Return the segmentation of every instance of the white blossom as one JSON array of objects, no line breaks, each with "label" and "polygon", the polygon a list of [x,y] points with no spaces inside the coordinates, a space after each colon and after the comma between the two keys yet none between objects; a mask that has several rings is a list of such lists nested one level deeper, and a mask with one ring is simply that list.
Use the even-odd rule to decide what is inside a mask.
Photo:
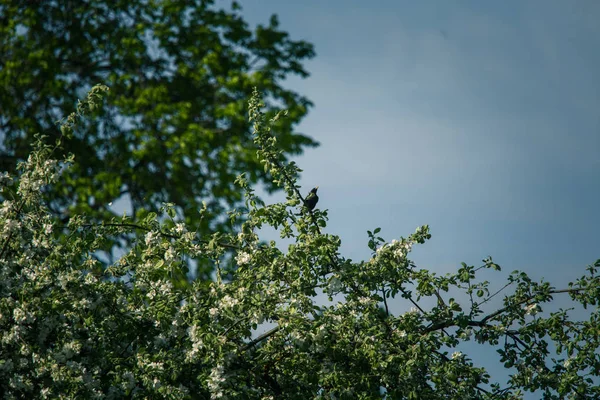
[{"label": "white blossom", "polygon": [[565,360],[563,364],[565,368],[568,368],[570,365],[572,361],[572,360],[573,359],[569,358]]},{"label": "white blossom", "polygon": [[146,296],[151,299],[152,299],[158,296],[167,296],[171,293],[172,287],[172,283],[168,281],[163,281],[165,282],[156,282],[152,283],[150,289],[147,293]]},{"label": "white blossom", "polygon": [[385,248],[386,248],[387,244],[385,244],[381,246],[376,249],[376,254],[379,255],[382,253]]},{"label": "white blossom", "polygon": [[192,349],[186,353],[186,359],[189,361],[194,361],[195,357],[204,346],[204,344],[200,335],[201,331],[199,326],[193,325],[187,329],[187,332],[191,342],[192,342]]},{"label": "white blossom", "polygon": [[15,308],[13,311],[13,317],[16,323],[20,324],[23,323],[27,322],[28,318],[28,317],[27,313],[20,308]]},{"label": "white blossom", "polygon": [[458,351],[454,351],[452,355],[452,359],[458,359],[462,357],[463,356],[462,352]]},{"label": "white blossom", "polygon": [[161,387],[162,385],[160,381],[156,376],[153,380],[152,387],[155,389],[157,389]]},{"label": "white blossom", "polygon": [[32,192],[38,192],[41,187],[43,183],[39,177],[34,177],[29,174],[23,174],[20,178],[19,182],[18,195],[26,195]]},{"label": "white blossom", "polygon": [[13,231],[19,228],[21,224],[17,221],[12,219],[8,219],[4,221],[4,229],[3,234],[8,235]]},{"label": "white blossom", "polygon": [[251,259],[251,255],[247,253],[242,251],[243,252],[239,252],[235,258],[238,265],[243,265],[248,263]]},{"label": "white blossom", "polygon": [[49,235],[52,231],[53,227],[52,224],[48,223],[44,223],[46,224],[43,224],[43,227],[45,234]]},{"label": "white blossom", "polygon": [[169,247],[165,252],[164,257],[167,262],[169,262],[175,259],[176,254],[173,248],[171,247]]},{"label": "white blossom", "polygon": [[208,382],[208,387],[211,393],[211,399],[216,399],[221,398],[225,395],[222,390],[222,384],[226,381],[225,377],[224,368],[221,364],[211,369]]},{"label": "white blossom", "polygon": [[368,305],[374,301],[371,298],[367,297],[360,297],[358,300],[360,305]]},{"label": "white blossom", "polygon": [[186,228],[184,224],[182,223],[177,223],[175,226],[175,230],[178,234],[182,234],[186,232]]},{"label": "white blossom", "polygon": [[265,321],[265,315],[262,313],[258,311],[255,311],[252,315],[250,319],[250,320],[252,323],[261,324]]},{"label": "white blossom", "polygon": [[231,308],[235,306],[239,303],[239,300],[238,300],[234,298],[229,295],[225,295],[221,301],[221,306],[224,308]]},{"label": "white blossom", "polygon": [[525,313],[528,315],[534,315],[538,313],[539,309],[538,310],[538,305],[535,303],[534,303],[524,307]]},{"label": "white blossom", "polygon": [[50,393],[50,390],[47,386],[40,391],[40,394],[43,399],[47,399]]},{"label": "white blossom", "polygon": [[164,364],[161,362],[152,362],[148,364],[148,366],[149,368],[155,370],[160,370],[160,371],[164,370]]},{"label": "white blossom", "polygon": [[0,215],[7,215],[13,208],[14,204],[13,202],[9,200],[4,200],[0,209]]},{"label": "white blossom", "polygon": [[157,239],[157,235],[153,232],[151,231],[147,233],[145,237],[145,242],[147,246],[149,246],[153,244],[156,240]]},{"label": "white blossom", "polygon": [[472,328],[466,328],[461,332],[460,337],[463,339],[470,339],[473,333],[473,332]]},{"label": "white blossom", "polygon": [[7,172],[4,172],[0,173],[0,185],[8,185],[12,183],[12,179],[9,173]]}]

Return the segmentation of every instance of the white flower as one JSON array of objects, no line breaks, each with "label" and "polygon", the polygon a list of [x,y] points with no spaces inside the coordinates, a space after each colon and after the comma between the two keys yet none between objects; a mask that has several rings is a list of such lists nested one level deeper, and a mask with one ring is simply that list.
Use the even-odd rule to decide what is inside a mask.
[{"label": "white flower", "polygon": [[52,224],[46,223],[44,224],[43,225],[44,231],[46,234],[50,234],[51,233],[53,228]]},{"label": "white flower", "polygon": [[421,312],[415,307],[411,307],[409,311],[409,312],[414,314],[418,314]]},{"label": "white flower", "polygon": [[18,193],[22,195],[30,192],[34,192],[38,191],[41,187],[43,183],[40,179],[32,179],[32,176],[23,174],[21,177],[19,184]]},{"label": "white flower", "polygon": [[157,237],[155,233],[151,231],[152,232],[148,232],[145,237],[145,242],[147,246],[149,246],[155,242],[156,238]]},{"label": "white flower", "polygon": [[12,183],[12,179],[9,174],[8,172],[3,172],[1,173],[0,174],[0,185],[5,184],[10,184]]},{"label": "white flower", "polygon": [[224,368],[221,364],[212,369],[209,378],[208,383],[208,387],[211,393],[211,398],[219,398],[223,397],[224,393],[222,391],[221,386],[223,382],[225,382],[224,372]]},{"label": "white flower", "polygon": [[254,312],[250,320],[252,323],[261,324],[265,321],[265,317],[262,313],[258,312]]},{"label": "white flower", "polygon": [[170,281],[166,281],[164,282],[163,282],[159,285],[158,290],[162,295],[166,295],[170,294],[171,290],[173,286],[171,282]]},{"label": "white flower", "polygon": [[40,391],[41,396],[42,396],[43,400],[44,399],[48,398],[50,390],[47,386]]},{"label": "white flower", "polygon": [[165,252],[165,253],[164,257],[167,262],[171,261],[174,259],[175,259],[176,254],[172,247],[169,247]]},{"label": "white flower", "polygon": [[152,362],[148,364],[148,366],[149,368],[155,370],[160,370],[160,371],[164,370],[164,366],[163,363],[159,362]]},{"label": "white flower", "polygon": [[153,381],[152,387],[155,389],[157,389],[161,387],[162,386],[160,381],[159,379],[155,377]]},{"label": "white flower", "polygon": [[524,307],[525,313],[528,315],[534,315],[538,313],[539,309],[538,310],[538,305],[535,303],[529,305]]},{"label": "white flower", "polygon": [[27,314],[20,308],[15,308],[13,311],[13,317],[16,323],[19,323],[26,322],[28,318],[27,319]]},{"label": "white flower", "polygon": [[215,318],[219,313],[219,309],[215,307],[209,309],[209,315],[213,318]]},{"label": "white flower", "polygon": [[462,357],[464,355],[459,351],[455,351],[452,355],[452,359],[458,359]]},{"label": "white flower", "polygon": [[187,329],[188,336],[189,336],[191,341],[194,342],[201,342],[201,340],[200,335],[201,331],[198,325],[193,325]]},{"label": "white flower", "polygon": [[157,296],[166,296],[170,294],[172,289],[172,283],[168,281],[164,282],[155,282],[150,285],[150,289],[149,290],[146,294],[147,297],[151,299],[155,298]]},{"label": "white flower", "polygon": [[184,224],[182,223],[177,223],[175,226],[175,231],[179,234],[184,234],[182,233],[186,232],[186,228]]},{"label": "white flower", "polygon": [[407,334],[405,330],[401,330],[403,331],[399,331],[398,334],[399,337],[403,338],[407,336]]},{"label": "white flower", "polygon": [[97,283],[98,280],[93,274],[89,273],[87,274],[86,274],[84,279],[84,283],[88,285],[92,285],[96,283]]},{"label": "white flower", "polygon": [[405,255],[402,249],[396,249],[394,252],[394,256],[396,256],[398,258],[404,258],[405,256]]},{"label": "white flower", "polygon": [[192,342],[192,346],[191,350],[187,351],[186,354],[186,361],[190,362],[194,360],[198,354],[199,354],[200,350],[203,346],[202,342]]},{"label": "white flower", "polygon": [[5,200],[0,208],[0,214],[4,214],[5,215],[9,213],[12,210],[13,206],[13,202],[9,200]]},{"label": "white flower", "polygon": [[251,255],[245,252],[239,252],[237,256],[235,258],[238,265],[243,265],[248,263],[251,259]]},{"label": "white flower", "polygon": [[4,224],[4,231],[7,235],[12,231],[20,227],[20,225],[18,221],[10,219],[7,219]]},{"label": "white flower", "polygon": [[473,333],[473,331],[471,328],[467,328],[461,333],[460,337],[463,339],[470,339]]},{"label": "white flower", "polygon": [[231,308],[238,304],[239,302],[240,301],[228,295],[227,295],[223,297],[221,306],[225,308]]},{"label": "white flower", "polygon": [[368,297],[360,297],[358,300],[361,305],[369,305],[372,301],[372,299]]}]

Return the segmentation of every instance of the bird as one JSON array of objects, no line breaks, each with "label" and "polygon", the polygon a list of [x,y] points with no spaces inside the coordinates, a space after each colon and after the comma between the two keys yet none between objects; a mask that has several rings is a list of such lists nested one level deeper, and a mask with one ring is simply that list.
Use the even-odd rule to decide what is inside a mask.
[{"label": "bird", "polygon": [[304,203],[307,208],[312,211],[315,207],[319,199],[317,195],[318,185],[317,187],[313,188],[306,197]]}]

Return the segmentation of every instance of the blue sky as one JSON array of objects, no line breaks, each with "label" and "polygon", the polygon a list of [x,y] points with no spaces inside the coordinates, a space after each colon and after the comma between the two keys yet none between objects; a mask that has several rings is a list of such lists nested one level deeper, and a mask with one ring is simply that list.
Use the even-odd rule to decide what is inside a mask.
[{"label": "blue sky", "polygon": [[316,1],[286,2],[266,0],[241,2],[244,15],[251,23],[266,22],[271,13],[278,14],[283,29],[289,31],[293,39],[305,39],[315,44],[317,57],[306,65],[311,75],[307,80],[293,79],[287,84],[311,99],[316,105],[298,129],[319,141],[322,145],[298,158],[306,191],[319,184],[320,207],[330,209],[329,232],[341,235],[345,256],[356,259],[369,258],[365,230],[381,226],[385,237],[390,239],[413,232],[418,225],[429,224],[434,238],[414,251],[413,257],[421,266],[440,271],[452,270],[462,261],[476,265],[489,254],[507,270],[522,269],[537,277],[574,280],[588,264],[600,257],[600,211],[597,205],[600,198],[600,30],[600,3],[593,1],[414,2],[404,1]]},{"label": "blue sky", "polygon": [[369,258],[366,230],[380,226],[387,240],[411,234],[417,226],[429,223],[433,236],[429,242],[415,248],[411,257],[421,267],[442,273],[455,270],[463,262],[476,265],[489,254],[504,268],[501,274],[485,276],[499,288],[510,271],[522,269],[538,280],[543,277],[561,288],[584,273],[585,267],[600,257],[600,43],[600,1],[376,1],[252,1],[241,1],[244,17],[251,23],[266,22],[270,14],[277,13],[282,27],[296,39],[306,39],[316,46],[317,57],[306,65],[311,75],[307,80],[291,79],[288,85],[313,100],[316,105],[298,129],[322,143],[296,160],[304,170],[302,182],[306,191],[319,184],[320,208],[329,208],[330,222],[326,230],[343,238],[342,255],[356,260]]}]

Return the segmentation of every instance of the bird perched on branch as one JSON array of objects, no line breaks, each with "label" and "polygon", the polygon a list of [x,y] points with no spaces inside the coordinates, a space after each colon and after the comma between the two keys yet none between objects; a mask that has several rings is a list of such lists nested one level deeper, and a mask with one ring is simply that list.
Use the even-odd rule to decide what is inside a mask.
[{"label": "bird perched on branch", "polygon": [[314,188],[313,188],[306,197],[304,202],[306,207],[310,210],[312,211],[315,207],[319,199],[317,195],[318,186]]}]

